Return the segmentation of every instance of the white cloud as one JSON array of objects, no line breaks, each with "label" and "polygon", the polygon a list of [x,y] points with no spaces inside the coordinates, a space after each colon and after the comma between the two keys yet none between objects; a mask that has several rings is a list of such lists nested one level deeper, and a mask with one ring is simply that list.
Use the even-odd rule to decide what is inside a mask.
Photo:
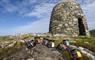
[{"label": "white cloud", "polygon": [[[11,2],[11,0],[0,0],[0,6],[1,6],[5,9],[3,11],[11,13],[16,12],[19,14],[28,12],[29,11],[28,6],[29,6],[34,3],[38,1],[32,0],[23,0],[20,2],[19,0],[17,1]],[[33,7],[32,5],[30,8]]]},{"label": "white cloud", "polygon": [[49,19],[45,18],[42,18],[36,21],[32,22],[31,22],[27,24],[22,26],[18,26],[10,29],[4,30],[0,30],[0,35],[12,35],[21,33],[25,34],[23,33],[43,33],[48,32],[49,26]]},{"label": "white cloud", "polygon": [[37,20],[38,21],[32,22],[23,26],[20,26],[12,29],[14,33],[15,32],[25,33],[29,32],[27,33],[32,32],[48,32],[49,28],[49,23],[52,9],[55,4],[47,3],[43,3],[40,5],[35,6],[34,10],[33,10],[29,13],[23,14],[26,16],[30,16],[28,17],[35,16],[36,16]]},{"label": "white cloud", "polygon": [[6,30],[10,32],[7,32],[5,31],[6,34],[13,34],[20,33],[24,33],[37,32],[35,33],[39,32],[43,32],[41,33],[46,32],[48,32],[49,28],[49,24],[51,13],[52,10],[55,4],[53,3],[43,3],[39,5],[36,5],[34,9],[35,10],[30,11],[30,13],[26,13],[23,15],[29,17],[36,16],[37,20],[38,21],[31,22],[25,25],[12,28],[10,30]]},{"label": "white cloud", "polygon": [[44,17],[48,16],[46,17],[50,16],[52,9],[53,8],[55,4],[47,3],[42,3],[42,4],[35,6],[35,8],[33,10],[29,12],[24,14],[26,16],[31,16],[29,17],[34,16],[36,16],[37,18]]},{"label": "white cloud", "polygon": [[94,3],[92,2],[95,0],[76,0],[77,2],[83,5],[88,4]]},{"label": "white cloud", "polygon": [[16,10],[17,8],[18,7],[10,3],[10,0],[1,0],[0,2],[0,6],[2,6],[4,8],[5,12],[12,12]]},{"label": "white cloud", "polygon": [[[21,2],[24,4],[30,3],[28,4],[33,3],[37,2],[37,0],[23,0]],[[19,2],[19,1],[18,0],[18,2]]]},{"label": "white cloud", "polygon": [[12,29],[12,32],[21,33],[28,33],[33,32],[37,33],[38,32],[43,32],[41,33],[46,32],[48,32],[49,23],[49,19],[44,18],[37,21],[33,22],[32,22],[23,26],[16,27]]},{"label": "white cloud", "polygon": [[82,6],[83,9],[85,14],[87,17],[89,28],[90,29],[92,29],[93,26],[95,30],[95,12],[94,14],[95,10],[95,2],[94,0],[92,4],[87,4]]},{"label": "white cloud", "polygon": [[62,0],[60,1],[69,2],[75,2],[75,0]]}]

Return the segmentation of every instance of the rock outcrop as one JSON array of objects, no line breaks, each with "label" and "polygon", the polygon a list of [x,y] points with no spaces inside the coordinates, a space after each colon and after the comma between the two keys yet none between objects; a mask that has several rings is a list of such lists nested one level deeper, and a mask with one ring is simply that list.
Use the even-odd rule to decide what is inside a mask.
[{"label": "rock outcrop", "polygon": [[21,48],[21,50],[4,58],[2,59],[5,60],[64,60],[61,53],[59,53],[56,49],[52,49],[42,45],[37,44],[39,45],[36,45],[36,46],[32,48],[27,50],[25,47]]},{"label": "rock outcrop", "polygon": [[0,42],[0,48],[6,48],[13,47],[16,43],[16,41],[12,41],[14,42]]},{"label": "rock outcrop", "polygon": [[61,54],[55,49],[50,49],[45,46],[42,45],[38,45],[32,49],[33,53],[32,54],[33,56],[31,57],[35,59],[33,60],[63,60],[63,58]]},{"label": "rock outcrop", "polygon": [[54,7],[54,8],[51,15],[50,25],[49,29],[49,33],[54,34],[61,34],[73,36],[79,36],[80,35],[85,36],[89,36],[90,35],[88,29],[87,20],[83,12],[81,7],[80,6],[80,5],[75,2],[62,2],[58,4]]}]

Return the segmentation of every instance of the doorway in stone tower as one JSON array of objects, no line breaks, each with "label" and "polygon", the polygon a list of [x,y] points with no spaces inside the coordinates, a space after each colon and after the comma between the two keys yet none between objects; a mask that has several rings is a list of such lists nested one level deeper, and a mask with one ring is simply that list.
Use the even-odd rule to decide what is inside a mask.
[{"label": "doorway in stone tower", "polygon": [[82,18],[78,18],[78,21],[79,33],[80,36],[85,36],[86,35],[85,26],[84,26]]}]

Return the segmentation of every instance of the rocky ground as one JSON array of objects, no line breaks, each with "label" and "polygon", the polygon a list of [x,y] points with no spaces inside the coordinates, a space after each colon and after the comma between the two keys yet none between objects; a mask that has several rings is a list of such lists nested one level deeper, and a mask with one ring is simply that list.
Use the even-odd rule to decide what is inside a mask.
[{"label": "rocky ground", "polygon": [[50,47],[50,49],[45,46],[41,45],[36,45],[36,46],[30,49],[31,50],[26,49],[26,47],[23,47],[20,51],[10,55],[10,56],[4,58],[1,60],[64,60],[62,56],[56,49],[51,49]]}]

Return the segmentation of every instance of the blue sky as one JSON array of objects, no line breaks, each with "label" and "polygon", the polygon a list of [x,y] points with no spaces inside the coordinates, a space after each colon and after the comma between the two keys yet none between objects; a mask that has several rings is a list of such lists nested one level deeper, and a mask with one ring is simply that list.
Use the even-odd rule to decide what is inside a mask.
[{"label": "blue sky", "polygon": [[[50,18],[51,12],[54,6],[58,3],[62,1],[65,1],[63,0],[0,0],[0,35],[6,35],[11,34],[24,33],[39,32],[43,33],[41,32],[48,32]],[[95,5],[94,7],[95,1],[93,0],[77,0],[80,5],[81,3],[81,6],[88,20],[89,29],[91,29],[95,28],[95,12],[94,14],[95,10]]]}]

